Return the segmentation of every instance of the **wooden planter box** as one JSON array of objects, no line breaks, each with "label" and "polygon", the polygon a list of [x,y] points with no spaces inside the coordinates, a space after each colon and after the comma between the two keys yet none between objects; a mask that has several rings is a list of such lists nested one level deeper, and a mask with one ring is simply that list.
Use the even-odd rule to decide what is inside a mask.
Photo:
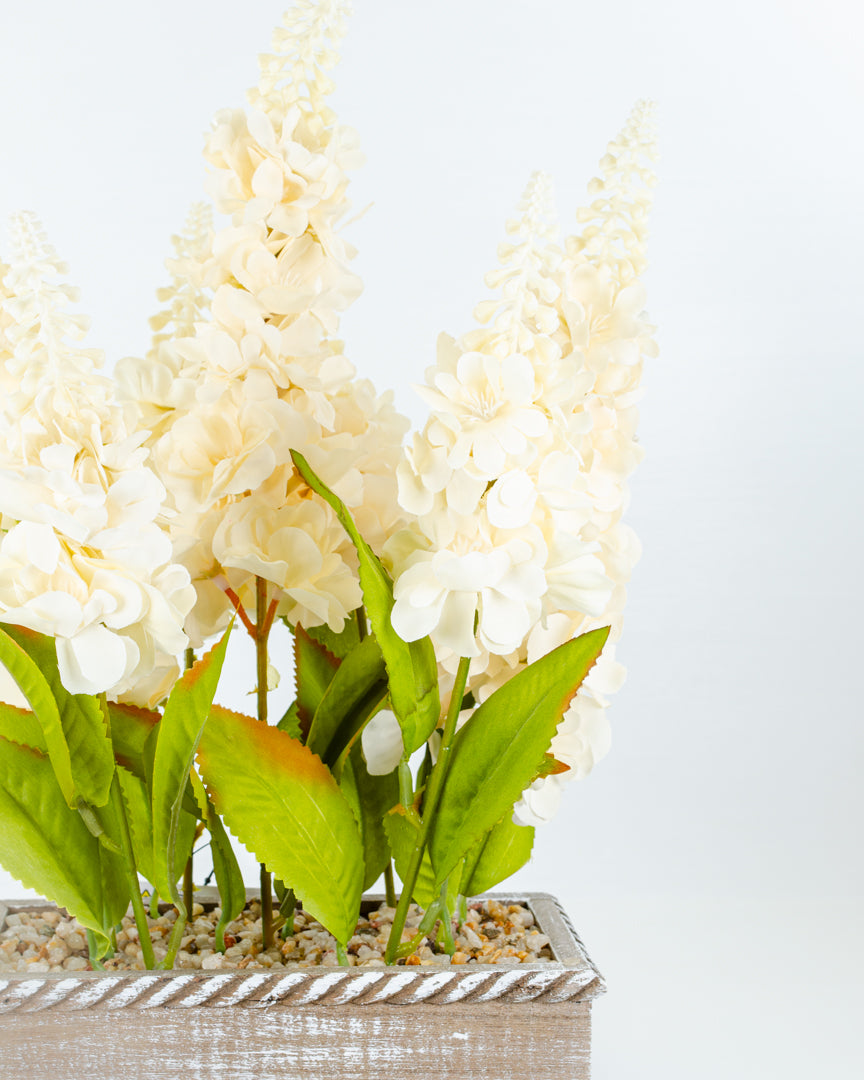
[{"label": "wooden planter box", "polygon": [[[313,968],[283,972],[16,973],[0,977],[0,1080],[345,1080],[430,1078],[447,1080],[588,1080],[591,1000],[605,990],[604,983],[558,902],[544,893],[495,897],[504,902],[521,902],[533,911],[539,930],[549,936],[554,962],[497,969],[494,965],[371,969]],[[0,930],[8,914],[40,907],[32,902],[0,902]]]}]

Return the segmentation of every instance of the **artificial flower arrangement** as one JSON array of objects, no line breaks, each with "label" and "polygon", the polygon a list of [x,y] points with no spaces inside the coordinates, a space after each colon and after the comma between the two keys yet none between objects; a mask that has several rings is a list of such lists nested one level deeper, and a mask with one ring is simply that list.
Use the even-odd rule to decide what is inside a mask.
[{"label": "artificial flower arrangement", "polygon": [[[347,172],[359,159],[355,138],[326,105],[347,5],[341,0],[297,0],[276,31],[247,108],[219,112],[205,146],[215,207],[231,221],[215,232],[210,208],[196,205],[176,248],[148,356],[119,361],[113,380],[99,373],[100,355],[79,345],[87,320],[66,310],[75,292],[54,279],[65,270],[30,214],[14,217],[12,260],[0,266],[0,671],[11,678],[0,706],[0,862],[15,877],[65,908],[87,929],[93,965],[112,951],[115,929],[131,902],[146,966],[172,967],[191,911],[193,845],[207,831],[222,909],[216,945],[247,899],[228,830],[260,860],[263,944],[290,925],[296,900],[335,936],[341,963],[358,917],[362,892],[383,874],[395,914],[385,960],[397,963],[434,929],[452,950],[451,923],[468,898],[501,882],[529,860],[536,825],[554,814],[563,785],[586,774],[608,747],[607,703],[624,675],[613,654],[638,541],[622,520],[629,474],[642,456],[634,436],[642,359],[655,354],[641,283],[655,152],[651,106],[640,103],[603,158],[576,233],[557,243],[548,179],[533,175],[486,282],[497,294],[476,308],[477,327],[456,340],[444,334],[422,395],[431,409],[428,422],[406,442],[407,421],[355,371],[338,338],[339,315],[361,292],[339,224],[346,211]],[[245,632],[255,641],[257,713],[247,717],[213,703],[231,635]],[[267,713],[273,671],[267,640],[277,618],[292,630],[297,699],[277,723]],[[179,913],[163,957],[155,956],[138,874]],[[411,900],[426,910],[415,936],[404,931]]]}]

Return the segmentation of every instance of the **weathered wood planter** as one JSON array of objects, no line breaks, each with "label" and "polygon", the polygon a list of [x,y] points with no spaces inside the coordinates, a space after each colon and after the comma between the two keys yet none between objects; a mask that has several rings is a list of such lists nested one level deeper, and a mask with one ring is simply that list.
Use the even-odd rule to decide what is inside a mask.
[{"label": "weathered wood planter", "polygon": [[[605,990],[604,983],[558,902],[544,893],[498,897],[530,906],[540,930],[549,937],[555,961],[541,965],[362,969],[312,968],[287,972],[187,972],[13,974],[0,978],[0,1078],[6,1080],[330,1080],[434,1078],[438,1080],[582,1080],[590,1075],[590,1001]],[[0,930],[8,913],[36,908],[31,902],[0,904]]]}]

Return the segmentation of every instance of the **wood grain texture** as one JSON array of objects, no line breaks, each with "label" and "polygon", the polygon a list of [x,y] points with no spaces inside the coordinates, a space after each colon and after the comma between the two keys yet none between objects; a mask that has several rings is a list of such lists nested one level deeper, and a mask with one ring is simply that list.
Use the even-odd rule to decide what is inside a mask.
[{"label": "wood grain texture", "polygon": [[312,1006],[295,1010],[246,1010],[240,1015],[213,1010],[124,1011],[109,1018],[92,1008],[78,1013],[31,1013],[18,1016],[14,1033],[0,1027],[0,1079],[5,1080],[275,1080],[362,1080],[373,1077],[391,1080],[436,1077],[452,1080],[582,1080],[589,1076],[590,1003],[543,1006],[480,1005],[458,1010],[374,1007],[357,1014],[351,1010]]},{"label": "wood grain texture", "polygon": [[[522,1080],[585,1080],[589,1077],[590,1003],[606,987],[556,900],[540,893],[495,898],[528,904],[541,931],[549,936],[555,958],[552,963],[504,968],[489,965],[451,968],[329,969],[314,968],[277,972],[170,972],[13,974],[0,979],[0,1080],[129,1080],[171,1080],[311,1078],[342,1080],[364,1077],[409,1078],[436,1075],[443,1080]],[[43,905],[7,902],[8,911],[30,910]]]}]

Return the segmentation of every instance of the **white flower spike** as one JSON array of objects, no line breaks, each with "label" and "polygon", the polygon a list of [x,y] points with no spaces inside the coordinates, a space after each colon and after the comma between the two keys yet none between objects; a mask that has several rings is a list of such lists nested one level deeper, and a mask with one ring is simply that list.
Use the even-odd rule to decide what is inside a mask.
[{"label": "white flower spike", "polygon": [[157,669],[177,670],[174,657],[187,645],[182,625],[195,597],[187,572],[171,562],[171,541],[158,523],[166,491],[146,465],[141,435],[129,429],[127,413],[113,401],[112,384],[98,373],[101,355],[72,345],[86,330],[86,320],[64,309],[76,293],[52,279],[64,269],[32,215],[20,214],[13,219],[14,257],[3,279],[3,351],[0,355],[0,377],[16,388],[0,405],[0,622],[15,623],[56,637],[60,674],[66,688],[73,693],[109,693],[150,705],[154,691],[141,689]]}]

